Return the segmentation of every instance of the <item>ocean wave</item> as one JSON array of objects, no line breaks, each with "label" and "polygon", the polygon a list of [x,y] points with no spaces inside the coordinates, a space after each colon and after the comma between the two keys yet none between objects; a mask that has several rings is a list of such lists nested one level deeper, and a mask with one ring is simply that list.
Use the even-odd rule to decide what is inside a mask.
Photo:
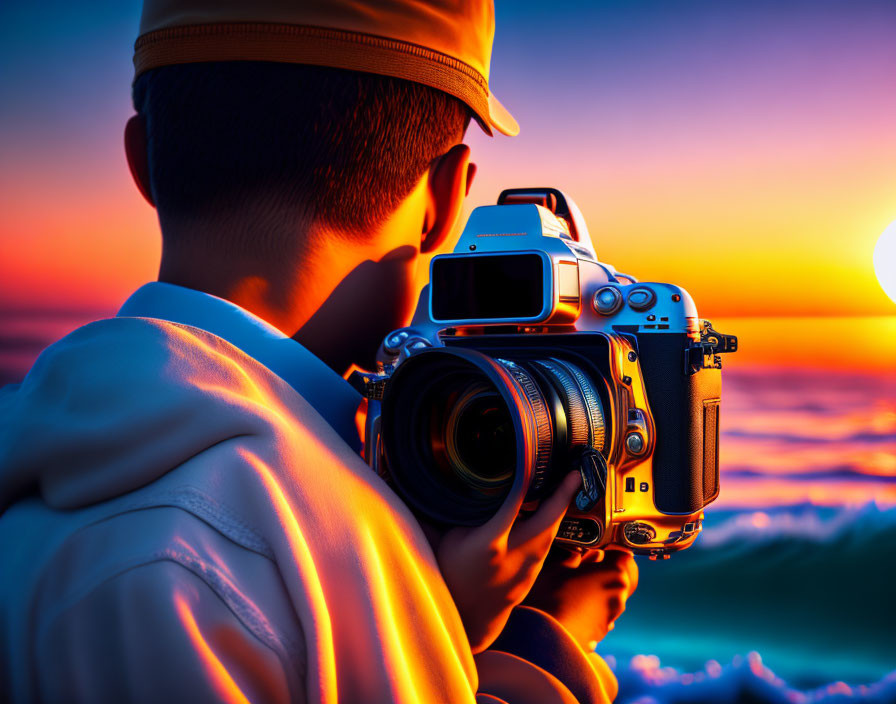
[{"label": "ocean wave", "polygon": [[617,666],[615,657],[605,656],[619,679],[620,688],[617,700],[620,704],[718,704],[749,702],[753,704],[797,704],[847,702],[866,702],[870,704],[892,704],[896,699],[896,669],[872,684],[850,685],[840,680],[805,690],[793,687],[763,664],[760,655],[754,651],[745,657],[735,656],[729,664],[722,666],[715,660],[708,660],[702,669],[696,672],[681,672],[675,668],[661,666],[659,657],[649,655],[636,655],[624,666]]},{"label": "ocean wave", "polygon": [[877,541],[888,535],[896,535],[896,508],[879,506],[871,501],[862,506],[824,511],[810,504],[755,511],[709,511],[705,529],[695,545],[698,550],[717,550],[733,544],[742,547],[747,544],[769,544],[784,540],[797,540],[811,545],[822,544],[830,548],[833,543],[840,543],[854,550],[864,543],[877,547]]},{"label": "ocean wave", "polygon": [[723,662],[751,649],[762,653],[769,666],[796,687],[815,687],[835,679],[853,683],[874,682],[896,668],[896,599],[892,598],[896,574],[896,511],[870,503],[855,509],[819,507],[811,504],[750,511],[707,511],[704,531],[693,547],[659,563],[638,559],[641,575],[640,584],[615,628],[600,644],[600,652],[627,658],[650,651],[681,671],[695,671],[711,658]]}]

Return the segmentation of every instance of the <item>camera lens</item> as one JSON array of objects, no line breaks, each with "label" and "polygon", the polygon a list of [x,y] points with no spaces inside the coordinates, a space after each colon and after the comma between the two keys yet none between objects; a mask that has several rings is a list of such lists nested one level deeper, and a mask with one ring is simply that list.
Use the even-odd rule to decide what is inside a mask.
[{"label": "camera lens", "polygon": [[538,499],[564,477],[575,453],[586,447],[603,450],[605,434],[603,410],[594,382],[578,364],[548,356],[538,359],[494,358],[470,349],[436,348],[417,353],[400,364],[387,385],[382,408],[382,435],[386,462],[393,487],[411,507],[433,520],[449,524],[478,525],[492,517],[514,486],[525,492],[527,500]]},{"label": "camera lens", "polygon": [[491,390],[485,385],[473,384],[450,412],[445,435],[445,448],[450,460],[450,466],[458,475],[459,479],[484,491],[498,490],[512,481],[515,462],[515,441],[512,421],[506,405],[496,391]]}]

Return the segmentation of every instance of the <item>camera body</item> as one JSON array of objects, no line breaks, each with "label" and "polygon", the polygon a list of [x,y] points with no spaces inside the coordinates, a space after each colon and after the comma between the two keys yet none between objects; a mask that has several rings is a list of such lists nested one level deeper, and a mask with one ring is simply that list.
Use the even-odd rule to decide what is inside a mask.
[{"label": "camera body", "polygon": [[667,283],[643,283],[598,260],[582,216],[571,199],[552,187],[503,191],[497,205],[474,209],[453,253],[432,258],[430,284],[423,290],[411,326],[388,334],[379,352],[377,373],[355,373],[353,381],[369,400],[364,456],[419,515],[436,523],[477,525],[488,519],[511,491],[526,492],[522,511],[532,510],[572,469],[582,473],[583,485],[562,522],[557,540],[583,550],[618,546],[656,558],[690,546],[702,528],[703,508],[717,497],[721,353],[736,351],[736,338],[718,333],[698,317],[694,302],[683,288]]}]

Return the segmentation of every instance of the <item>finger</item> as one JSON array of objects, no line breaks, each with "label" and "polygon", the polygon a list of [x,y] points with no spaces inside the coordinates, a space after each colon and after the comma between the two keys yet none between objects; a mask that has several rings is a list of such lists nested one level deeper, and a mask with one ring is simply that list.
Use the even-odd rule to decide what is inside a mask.
[{"label": "finger", "polygon": [[603,561],[605,556],[605,550],[591,550],[583,557],[582,562],[584,564],[588,564],[599,563]]},{"label": "finger", "polygon": [[520,544],[537,538],[549,541],[555,536],[560,523],[577,491],[581,488],[582,480],[579,472],[575,471],[567,475],[554,493],[543,502],[532,516],[524,521],[518,523],[511,534],[511,538],[515,544]]},{"label": "finger", "polygon": [[546,560],[547,563],[568,566],[577,566],[581,561],[584,555],[582,550],[576,547],[560,542],[553,542]]},{"label": "finger", "polygon": [[615,553],[620,553],[634,557],[634,553],[629,549],[621,546],[615,545],[611,545],[613,546],[608,547],[608,551]]},{"label": "finger", "polygon": [[563,552],[558,552],[555,558],[553,552],[557,544],[552,545],[552,552],[548,558],[549,563],[554,557],[554,564],[571,569],[575,569],[582,563],[583,555],[579,550],[571,550],[564,547]]},{"label": "finger", "polygon": [[517,473],[509,493],[496,513],[484,524],[479,529],[479,533],[491,541],[508,536],[516,520],[525,498],[528,487],[523,483],[521,473]]},{"label": "finger", "polygon": [[631,553],[624,563],[628,571],[630,583],[630,588],[629,593],[633,593],[637,588],[639,581],[639,570],[638,565]]},{"label": "finger", "polygon": [[618,550],[614,548],[607,551],[607,561],[612,560],[615,564],[616,568],[625,573],[628,577],[629,593],[634,592],[638,584],[639,576],[637,564],[632,553],[627,550]]}]

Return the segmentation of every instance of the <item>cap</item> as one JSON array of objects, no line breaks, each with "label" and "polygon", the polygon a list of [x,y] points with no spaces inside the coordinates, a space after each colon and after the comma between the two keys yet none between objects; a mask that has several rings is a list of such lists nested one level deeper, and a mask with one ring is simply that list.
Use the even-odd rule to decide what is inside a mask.
[{"label": "cap", "polygon": [[168,65],[215,61],[263,61],[317,65],[378,74],[409,80],[441,90],[463,101],[471,109],[478,123],[490,136],[493,129],[511,137],[520,131],[515,119],[489,90],[488,81],[491,50],[494,32],[494,6],[490,0],[145,0],[134,58],[135,78],[147,70]]}]

